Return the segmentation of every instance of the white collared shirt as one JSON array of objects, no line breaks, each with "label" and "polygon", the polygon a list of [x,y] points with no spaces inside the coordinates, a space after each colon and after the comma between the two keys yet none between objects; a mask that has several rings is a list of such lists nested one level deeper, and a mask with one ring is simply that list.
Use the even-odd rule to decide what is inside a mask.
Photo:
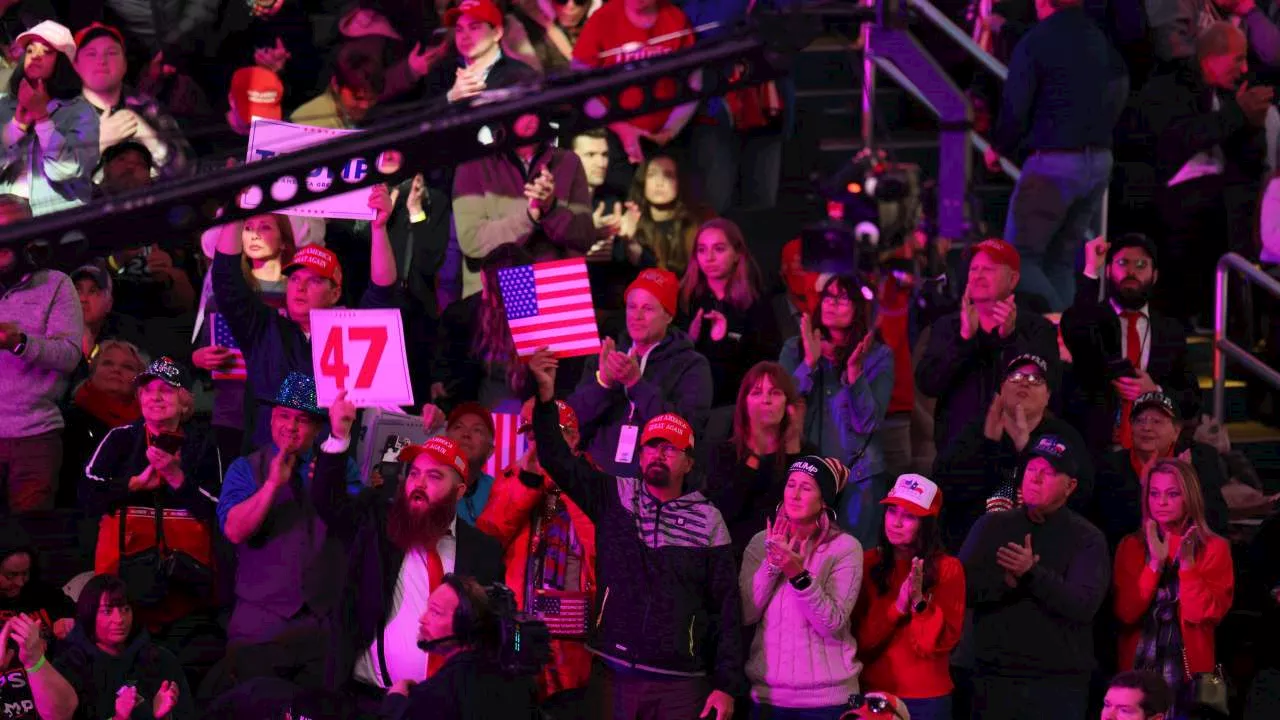
[{"label": "white collared shirt", "polygon": [[[1137,310],[1140,315],[1137,322],[1137,330],[1141,343],[1140,368],[1146,370],[1149,364],[1151,347],[1150,337],[1149,304]],[[1120,320],[1120,340],[1121,344],[1120,357],[1128,359],[1128,323],[1123,314],[1125,310],[1117,305],[1115,301],[1111,299],[1110,303]]]},{"label": "white collared shirt", "polygon": [[[427,554],[419,547],[405,553],[395,587],[388,621],[381,637],[375,637],[372,644],[358,659],[354,669],[355,679],[368,685],[385,689],[390,687],[382,682],[381,666],[378,661],[378,649],[381,642],[387,672],[392,684],[400,680],[422,681],[426,679],[428,654],[417,647],[420,618],[426,610],[430,592],[430,583]],[[456,535],[457,519],[455,516],[447,534],[438,541],[436,548],[445,574],[452,573],[456,565]]]}]

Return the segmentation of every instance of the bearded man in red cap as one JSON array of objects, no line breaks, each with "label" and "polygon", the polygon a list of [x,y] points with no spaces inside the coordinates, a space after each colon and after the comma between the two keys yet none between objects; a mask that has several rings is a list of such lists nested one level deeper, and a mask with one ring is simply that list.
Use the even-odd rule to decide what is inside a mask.
[{"label": "bearded man in red cap", "polygon": [[530,370],[538,384],[538,401],[533,410],[533,426],[539,464],[597,527],[595,571],[598,589],[587,646],[596,655],[589,692],[590,717],[602,720],[714,717],[725,720],[733,715],[734,697],[745,692],[737,563],[722,514],[700,492],[689,489],[684,482],[693,468],[694,429],[676,413],[660,413],[648,420],[640,437],[639,465],[643,475],[614,477],[571,450],[559,426],[560,414],[553,400],[557,359],[544,347],[530,359]]},{"label": "bearded man in red cap", "polygon": [[713,396],[710,366],[706,358],[696,351],[687,333],[671,323],[677,312],[678,278],[669,271],[651,267],[641,272],[625,291],[626,330],[617,341],[605,339],[598,357],[588,359],[579,384],[567,401],[580,419],[583,448],[596,464],[613,475],[634,476],[639,469],[637,443],[640,428],[651,419],[667,412],[683,417],[697,433],[701,431],[710,411]]},{"label": "bearded man in red cap", "polygon": [[419,621],[427,607],[428,598],[449,573],[470,576],[483,584],[503,580],[502,548],[495,540],[456,519],[457,502],[466,491],[469,463],[458,443],[441,436],[402,450],[398,459],[409,466],[401,483],[368,490],[354,499],[348,493],[341,473],[351,442],[355,409],[342,392],[329,409],[332,436],[321,445],[312,490],[315,508],[331,534],[348,548],[348,570],[341,599],[332,616],[331,648],[326,669],[326,686],[351,692],[365,711],[375,712],[388,691],[404,694],[410,686],[424,680],[443,663],[443,657],[422,651],[417,643]]}]

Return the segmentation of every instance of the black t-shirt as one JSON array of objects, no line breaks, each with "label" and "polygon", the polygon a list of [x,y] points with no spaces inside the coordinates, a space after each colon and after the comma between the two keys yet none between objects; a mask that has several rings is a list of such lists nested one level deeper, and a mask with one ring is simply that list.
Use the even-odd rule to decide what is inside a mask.
[{"label": "black t-shirt", "polygon": [[[0,598],[0,627],[16,615],[24,613],[37,619],[43,624],[43,634],[48,647],[47,653],[52,656],[54,640],[52,629],[55,620],[72,617],[74,608],[69,598],[57,589],[30,582],[19,597],[12,599]],[[22,662],[15,652],[10,664],[0,670],[0,720],[40,720]]]}]

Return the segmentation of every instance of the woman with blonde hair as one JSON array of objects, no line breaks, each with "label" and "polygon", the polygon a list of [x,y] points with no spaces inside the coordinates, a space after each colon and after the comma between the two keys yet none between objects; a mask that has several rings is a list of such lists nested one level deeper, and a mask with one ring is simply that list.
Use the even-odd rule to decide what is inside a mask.
[{"label": "woman with blonde hair", "polygon": [[1174,690],[1175,700],[1169,719],[1187,718],[1192,677],[1215,670],[1214,636],[1216,628],[1231,607],[1234,587],[1233,566],[1228,542],[1208,527],[1199,480],[1193,467],[1185,461],[1170,458],[1156,461],[1143,480],[1142,529],[1125,537],[1117,548],[1113,578],[1115,612],[1121,626],[1119,644],[1121,670],[1150,670],[1161,674]]},{"label": "woman with blonde hair", "polygon": [[676,323],[686,327],[696,349],[709,360],[713,379],[713,408],[731,406],[746,373],[756,359],[777,357],[782,344],[773,308],[762,292],[760,273],[738,225],[729,219],[718,218],[702,223],[695,237],[693,254],[680,285],[680,318]]},{"label": "woman with blonde hair", "polygon": [[744,625],[757,625],[746,665],[752,707],[749,717],[755,720],[802,718],[809,720],[837,720],[847,708],[850,695],[857,693],[860,668],[850,622],[862,581],[862,549],[857,540],[834,523],[834,504],[849,474],[838,460],[808,454],[791,463],[782,500],[773,523],[752,538],[743,558],[740,575]]},{"label": "woman with blonde hair", "polygon": [[58,507],[76,507],[85,463],[106,434],[113,428],[136,422],[142,415],[132,380],[146,368],[147,361],[136,345],[117,339],[101,341],[89,365],[89,377],[74,388],[69,405],[64,411],[63,460],[58,493]]}]

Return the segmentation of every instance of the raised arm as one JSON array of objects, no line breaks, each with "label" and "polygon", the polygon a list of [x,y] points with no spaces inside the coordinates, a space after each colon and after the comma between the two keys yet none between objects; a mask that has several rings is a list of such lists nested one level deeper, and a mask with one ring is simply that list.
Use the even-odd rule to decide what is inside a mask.
[{"label": "raised arm", "polygon": [[742,622],[745,627],[760,622],[766,608],[780,587],[783,577],[781,570],[773,567],[765,561],[766,555],[764,544],[766,534],[762,532],[752,538],[745,550],[739,575],[739,582],[742,605]]},{"label": "raised arm", "polygon": [[295,456],[281,452],[272,460],[268,476],[259,487],[254,477],[252,469],[247,459],[241,458],[232,464],[224,481],[217,511],[219,522],[226,538],[234,544],[242,544],[260,530],[274,502],[277,493],[288,484],[296,460]]}]

